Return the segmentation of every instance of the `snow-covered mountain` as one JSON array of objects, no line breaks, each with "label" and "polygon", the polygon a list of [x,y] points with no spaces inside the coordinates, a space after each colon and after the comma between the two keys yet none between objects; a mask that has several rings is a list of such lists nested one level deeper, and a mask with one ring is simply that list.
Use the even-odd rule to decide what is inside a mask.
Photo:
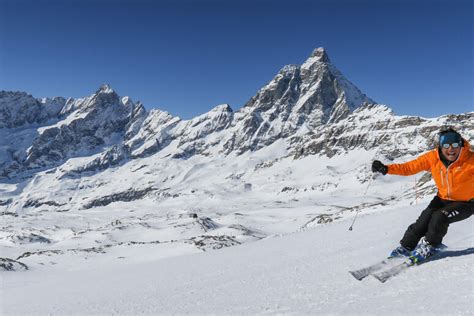
[{"label": "snow-covered mountain", "polygon": [[[185,121],[159,110],[146,111],[142,104],[136,104],[128,97],[120,98],[110,86],[105,85],[89,97],[77,99],[58,98],[37,100],[25,93],[1,92],[0,99],[1,127],[8,128],[5,132],[7,141],[2,144],[3,153],[0,167],[1,175],[9,177],[24,170],[59,166],[71,157],[86,156],[100,152],[109,157],[113,156],[112,161],[103,163],[113,164],[125,159],[144,157],[160,151],[169,146],[173,149],[173,158],[188,158],[194,155],[229,154],[233,152],[242,153],[250,150],[254,151],[270,144],[279,139],[287,138],[296,134],[303,135],[321,126],[340,121],[361,105],[374,103],[345,78],[330,62],[324,49],[318,47],[302,66],[287,65],[241,109],[234,113],[229,105],[219,105],[207,113],[190,120]],[[15,142],[7,144],[13,138],[22,138],[22,145]],[[121,152],[118,160],[116,152]]]},{"label": "snow-covered mountain", "polygon": [[353,217],[355,210],[367,213],[426,201],[436,191],[429,174],[412,177],[375,177],[370,171],[370,162],[375,158],[385,161],[410,159],[433,146],[437,131],[444,125],[454,125],[471,143],[474,135],[474,112],[430,118],[398,116],[387,106],[378,104],[364,94],[333,65],[324,49],[318,47],[303,65],[284,66],[276,76],[241,108],[234,112],[228,104],[219,105],[208,112],[189,120],[183,120],[159,109],[147,111],[142,103],[118,95],[110,86],[104,85],[89,97],[75,99],[69,98],[37,99],[23,92],[0,92],[0,215],[2,219],[0,237],[4,269],[40,269],[45,266],[73,267],[75,260],[95,259],[87,262],[126,260],[151,260],[232,246],[307,229]]}]

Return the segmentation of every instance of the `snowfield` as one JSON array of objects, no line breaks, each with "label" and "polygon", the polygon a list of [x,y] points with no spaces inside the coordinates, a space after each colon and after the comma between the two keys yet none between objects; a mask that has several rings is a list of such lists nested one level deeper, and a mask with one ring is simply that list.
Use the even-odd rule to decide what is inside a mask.
[{"label": "snowfield", "polygon": [[[361,213],[352,231],[348,231],[352,218],[293,233],[269,237],[262,240],[220,250],[180,255],[159,260],[147,260],[147,251],[162,251],[151,248],[141,253],[142,260],[136,258],[85,264],[80,261],[64,270],[53,266],[37,270],[2,274],[1,300],[2,314],[52,314],[56,315],[73,314],[255,314],[437,314],[472,315],[474,310],[474,229],[472,219],[453,224],[444,241],[450,248],[440,259],[412,268],[382,284],[372,277],[357,282],[347,271],[373,263],[384,257],[397,244],[407,225],[414,221],[428,201],[416,205],[404,205],[368,214]],[[132,254],[125,251],[121,254],[125,257]]]}]

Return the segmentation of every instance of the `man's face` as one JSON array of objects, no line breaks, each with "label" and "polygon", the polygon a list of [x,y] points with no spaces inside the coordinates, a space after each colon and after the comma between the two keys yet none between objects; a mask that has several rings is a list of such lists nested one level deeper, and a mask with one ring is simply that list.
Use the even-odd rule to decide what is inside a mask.
[{"label": "man's face", "polygon": [[451,146],[448,147],[450,148],[446,148],[442,147],[441,149],[442,153],[447,160],[452,162],[456,160],[458,157],[461,151],[461,147],[454,148]]}]

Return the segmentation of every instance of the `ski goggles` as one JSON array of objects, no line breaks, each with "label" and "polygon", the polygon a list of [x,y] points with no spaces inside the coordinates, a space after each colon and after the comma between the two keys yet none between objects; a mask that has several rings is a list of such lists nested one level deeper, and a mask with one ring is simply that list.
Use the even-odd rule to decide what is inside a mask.
[{"label": "ski goggles", "polygon": [[457,148],[461,147],[459,143],[454,143],[448,144],[450,143],[444,143],[443,145],[442,143],[442,148],[448,149],[451,145],[452,148]]},{"label": "ski goggles", "polygon": [[462,146],[462,139],[460,135],[456,133],[452,132],[440,135],[439,141],[440,147],[441,147],[446,149],[450,147],[457,148]]}]

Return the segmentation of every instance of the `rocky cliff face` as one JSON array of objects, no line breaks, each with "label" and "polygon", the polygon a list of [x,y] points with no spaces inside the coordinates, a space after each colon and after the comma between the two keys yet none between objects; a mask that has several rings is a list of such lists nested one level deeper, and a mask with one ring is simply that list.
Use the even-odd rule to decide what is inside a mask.
[{"label": "rocky cliff face", "polygon": [[8,148],[3,147],[7,154],[2,163],[3,167],[3,174],[7,176],[23,170],[56,166],[71,157],[91,154],[102,150],[121,142],[128,123],[131,126],[138,113],[133,112],[135,106],[131,100],[127,98],[125,104],[109,86],[105,85],[89,97],[77,100],[60,98],[38,100],[24,93],[13,93],[3,92],[0,96],[0,110],[2,114],[1,124],[4,128],[5,134],[19,137],[26,132],[28,136],[24,137],[25,144],[14,143]]},{"label": "rocky cliff face", "polygon": [[456,126],[457,130],[468,139],[472,136],[474,125],[474,112],[456,115],[448,115],[430,119],[418,117],[396,116],[390,108],[382,105],[367,105],[359,108],[339,122],[322,127],[302,137],[295,136],[292,140],[294,144],[292,149],[296,159],[310,155],[325,155],[329,157],[339,154],[346,154],[355,149],[371,150],[376,149],[379,156],[391,160],[405,156],[415,156],[424,151],[434,148],[439,130],[444,126]]},{"label": "rocky cliff face", "polygon": [[44,124],[48,122],[48,120],[58,120],[62,109],[66,103],[65,99],[61,97],[51,98],[36,99],[24,92],[18,92],[0,91],[0,129],[7,128],[19,128],[27,124]]},{"label": "rocky cliff face", "polygon": [[330,61],[326,51],[322,48],[315,49],[309,59],[302,65],[290,65],[283,67],[277,75],[264,87],[237,113],[234,128],[239,131],[226,143],[226,152],[236,150],[240,152],[259,149],[272,143],[277,139],[289,137],[296,133],[304,134],[321,126],[336,122],[346,117],[355,109],[364,104],[372,104],[376,103],[365,95],[342,75]]},{"label": "rocky cliff face", "polygon": [[115,144],[114,137],[121,138],[128,120],[129,113],[118,100],[110,100],[116,102],[105,105],[104,108],[81,109],[71,115],[78,115],[67,124],[58,123],[54,126],[43,129],[33,142],[32,146],[27,151],[27,156],[24,162],[27,168],[43,167],[48,166],[57,161],[64,161],[67,157],[81,154],[81,151],[92,152],[105,146]]}]

